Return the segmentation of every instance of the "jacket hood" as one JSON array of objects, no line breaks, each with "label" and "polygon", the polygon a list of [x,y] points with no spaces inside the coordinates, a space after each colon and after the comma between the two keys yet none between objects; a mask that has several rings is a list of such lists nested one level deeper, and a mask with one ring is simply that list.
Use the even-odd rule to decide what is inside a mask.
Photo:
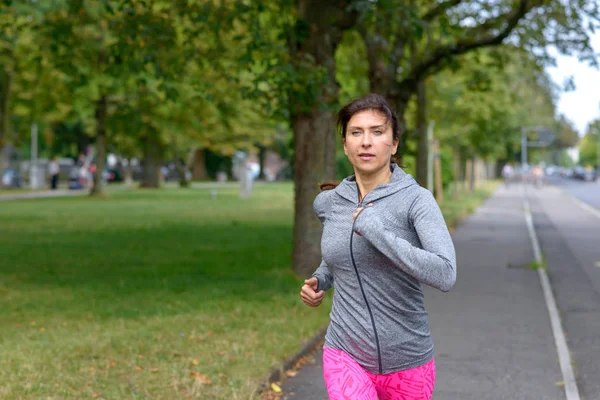
[{"label": "jacket hood", "polygon": [[[391,163],[390,167],[392,170],[392,176],[390,180],[387,184],[378,184],[372,191],[368,193],[368,201],[374,201],[393,194],[403,189],[413,186],[418,186],[418,184],[413,177],[405,172],[395,163]],[[355,175],[351,175],[343,180],[335,189],[335,192],[339,194],[342,197],[353,202],[358,202],[358,189]]]}]

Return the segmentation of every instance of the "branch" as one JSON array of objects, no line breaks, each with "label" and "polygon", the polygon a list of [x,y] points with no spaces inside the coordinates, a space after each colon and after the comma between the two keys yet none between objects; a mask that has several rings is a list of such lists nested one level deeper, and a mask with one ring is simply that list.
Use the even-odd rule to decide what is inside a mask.
[{"label": "branch", "polygon": [[426,22],[430,22],[439,15],[445,13],[448,9],[460,4],[463,0],[447,0],[433,7],[422,16],[421,19]]},{"label": "branch", "polygon": [[[468,30],[464,36],[455,43],[450,45],[440,46],[432,51],[427,57],[413,65],[409,74],[404,80],[417,80],[422,77],[428,75],[431,70],[435,68],[445,60],[478,48],[499,45],[506,39],[518,24],[521,19],[534,7],[530,0],[521,0],[518,7],[503,15]],[[492,28],[502,24],[506,25],[496,34],[491,33]]]}]

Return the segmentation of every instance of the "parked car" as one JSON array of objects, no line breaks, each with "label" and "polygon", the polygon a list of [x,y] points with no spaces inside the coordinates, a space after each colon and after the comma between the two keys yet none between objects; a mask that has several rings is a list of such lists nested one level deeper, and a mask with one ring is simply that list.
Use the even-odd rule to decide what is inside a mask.
[{"label": "parked car", "polygon": [[7,188],[19,188],[23,186],[23,182],[20,176],[16,170],[12,169],[8,169],[3,172],[2,177],[1,184],[2,182],[2,187]]},{"label": "parked car", "polygon": [[590,168],[586,168],[581,166],[578,166],[573,169],[573,173],[572,177],[575,179],[580,179],[586,181],[594,181],[596,178],[596,172],[594,169]]}]

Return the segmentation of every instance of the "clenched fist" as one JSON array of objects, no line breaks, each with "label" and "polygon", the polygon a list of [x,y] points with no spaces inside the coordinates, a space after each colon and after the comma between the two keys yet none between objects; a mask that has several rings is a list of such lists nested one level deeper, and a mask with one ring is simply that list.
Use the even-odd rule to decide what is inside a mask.
[{"label": "clenched fist", "polygon": [[305,280],[300,294],[303,301],[307,306],[316,307],[320,305],[324,297],[325,292],[322,290],[317,292],[318,285],[318,281],[316,277],[312,277],[309,279]]}]

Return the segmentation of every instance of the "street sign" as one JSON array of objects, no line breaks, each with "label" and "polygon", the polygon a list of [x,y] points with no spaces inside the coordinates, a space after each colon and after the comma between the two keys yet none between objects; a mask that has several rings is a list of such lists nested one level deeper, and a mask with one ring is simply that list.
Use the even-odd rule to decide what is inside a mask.
[{"label": "street sign", "polygon": [[553,132],[545,128],[540,128],[534,131],[538,134],[536,140],[528,142],[528,147],[545,147],[551,145],[555,138],[555,136]]},{"label": "street sign", "polygon": [[[522,165],[527,165],[527,147],[546,147],[552,144],[554,140],[555,136],[553,132],[548,129],[544,127],[538,127],[533,126],[529,127],[522,127],[521,132],[521,159]],[[536,136],[534,141],[529,141],[529,132],[534,132]]]}]

